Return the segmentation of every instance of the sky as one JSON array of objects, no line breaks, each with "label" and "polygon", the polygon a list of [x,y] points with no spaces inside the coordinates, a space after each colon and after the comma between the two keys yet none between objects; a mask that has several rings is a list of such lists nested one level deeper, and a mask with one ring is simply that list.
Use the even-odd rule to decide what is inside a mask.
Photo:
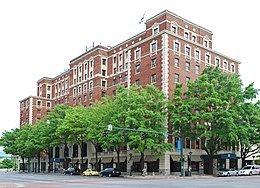
[{"label": "sky", "polygon": [[194,23],[210,30],[213,32],[213,49],[241,62],[240,71],[241,78],[245,86],[254,81],[255,87],[260,89],[260,64],[259,60],[260,28],[259,20],[260,16],[259,6],[257,0],[210,0],[162,0],[158,1],[152,0],[132,0],[128,1],[120,0],[100,0],[96,1],[86,0],[0,0],[0,57],[1,69],[0,78],[1,88],[0,97],[1,101],[0,106],[0,135],[5,130],[9,131],[19,127],[19,101],[31,95],[36,95],[37,87],[37,81],[43,77],[55,77],[65,70],[69,68],[70,61],[85,52],[86,46],[90,47],[93,43],[108,46],[114,46],[145,30],[145,24],[138,24],[145,12],[144,21],[165,10],[168,10]]}]

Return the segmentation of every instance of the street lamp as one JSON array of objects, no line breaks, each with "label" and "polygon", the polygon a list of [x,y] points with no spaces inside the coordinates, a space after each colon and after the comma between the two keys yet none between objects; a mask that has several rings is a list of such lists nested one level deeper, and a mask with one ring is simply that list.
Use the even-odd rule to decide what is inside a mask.
[{"label": "street lamp", "polygon": [[191,170],[192,172],[191,160],[192,162],[191,158],[192,152],[190,150],[189,155],[190,162],[189,167],[189,176],[192,176]]}]

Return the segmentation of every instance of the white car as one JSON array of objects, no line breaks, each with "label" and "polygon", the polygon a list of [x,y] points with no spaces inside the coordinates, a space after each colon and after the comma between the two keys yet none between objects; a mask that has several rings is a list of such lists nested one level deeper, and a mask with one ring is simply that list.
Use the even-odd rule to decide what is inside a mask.
[{"label": "white car", "polygon": [[247,176],[256,175],[260,175],[260,166],[258,165],[248,165],[246,166],[245,166],[241,169],[239,170],[238,175],[249,175]]},{"label": "white car", "polygon": [[238,176],[238,171],[236,169],[232,168],[230,169],[222,169],[218,170],[218,176]]}]

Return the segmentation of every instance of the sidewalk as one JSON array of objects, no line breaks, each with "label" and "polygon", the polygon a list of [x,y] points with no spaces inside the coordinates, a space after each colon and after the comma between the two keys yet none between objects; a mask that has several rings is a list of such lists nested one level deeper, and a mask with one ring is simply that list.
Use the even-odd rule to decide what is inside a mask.
[{"label": "sidewalk", "polygon": [[184,179],[188,178],[197,179],[206,179],[215,178],[215,176],[209,175],[199,175],[185,176],[169,175],[153,175],[155,176],[149,175],[144,176],[138,175],[133,175],[131,176],[127,175],[123,175],[124,178],[141,179]]}]

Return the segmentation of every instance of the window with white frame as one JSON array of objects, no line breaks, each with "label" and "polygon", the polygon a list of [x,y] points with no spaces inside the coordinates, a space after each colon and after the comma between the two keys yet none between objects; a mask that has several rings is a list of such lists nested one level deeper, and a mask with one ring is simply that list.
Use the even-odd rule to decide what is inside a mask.
[{"label": "window with white frame", "polygon": [[210,59],[211,61],[210,54],[206,53],[208,54],[205,54],[205,62],[206,64],[210,64],[211,63]]},{"label": "window with white frame", "polygon": [[233,72],[234,74],[235,70],[235,65],[233,64],[231,64],[231,72]]},{"label": "window with white frame", "polygon": [[90,67],[93,68],[93,60],[91,60],[90,63]]},{"label": "window with white frame", "polygon": [[129,51],[127,51],[129,50],[125,51],[125,60],[128,61],[129,61]]},{"label": "window with white frame", "polygon": [[198,74],[200,73],[200,66],[196,65],[195,68],[195,73]]},{"label": "window with white frame", "polygon": [[190,51],[191,53],[191,48],[189,46],[185,46],[185,54],[186,56],[190,56],[191,55]]},{"label": "window with white frame", "polygon": [[159,32],[159,26],[158,26],[154,28],[153,29],[153,35],[160,33]]},{"label": "window with white frame", "polygon": [[152,83],[156,83],[156,74],[153,74],[151,78]]},{"label": "window with white frame", "polygon": [[216,67],[220,67],[220,60],[217,56],[215,59],[215,65]]},{"label": "window with white frame", "polygon": [[179,74],[174,73],[176,74],[175,75],[174,79],[175,83],[179,83]]},{"label": "window with white frame", "polygon": [[75,67],[74,69],[74,75],[78,74],[77,73],[77,69]]},{"label": "window with white frame", "polygon": [[40,100],[37,101],[37,106],[40,107],[42,106],[42,104]]},{"label": "window with white frame", "polygon": [[226,70],[227,70],[228,66],[228,65],[227,61],[224,61],[223,64],[223,69]]},{"label": "window with white frame", "polygon": [[116,64],[116,56],[114,56],[113,59],[113,63]]},{"label": "window with white frame", "polygon": [[175,42],[174,45],[174,50],[175,52],[179,52],[180,50],[180,43],[179,42]]},{"label": "window with white frame", "polygon": [[103,88],[107,87],[106,86],[106,80],[102,80],[102,84],[101,82]]},{"label": "window with white frame", "polygon": [[83,88],[84,86],[84,93],[88,92],[87,91],[87,84],[84,84]]},{"label": "window with white frame", "polygon": [[46,106],[47,108],[51,108],[51,102],[46,102]]},{"label": "window with white frame", "polygon": [[185,141],[186,147],[184,148],[190,148],[191,144],[191,140],[188,138],[186,138]]},{"label": "window with white frame", "polygon": [[129,65],[128,61],[126,64],[125,62],[125,69],[128,70],[129,66]]},{"label": "window with white frame", "polygon": [[136,67],[136,73],[140,73],[140,64],[137,64]]},{"label": "window with white frame", "polygon": [[89,89],[92,90],[93,90],[93,81],[90,81],[89,84]]},{"label": "window with white frame", "polygon": [[199,50],[195,50],[195,58],[196,60],[200,60],[200,51]]},{"label": "window with white frame", "polygon": [[106,66],[107,62],[107,59],[103,58],[102,59],[102,65],[105,66]]},{"label": "window with white frame", "polygon": [[150,46],[150,53],[155,53],[157,50],[157,42],[155,41],[151,43]]},{"label": "window with white frame", "polygon": [[190,77],[186,77],[186,85],[188,85],[189,80],[190,82]]},{"label": "window with white frame", "polygon": [[136,81],[136,85],[139,86],[140,86],[140,79],[137,79]]},{"label": "window with white frame", "polygon": [[89,99],[92,100],[93,96],[93,94],[91,92],[89,95]]},{"label": "window with white frame", "polygon": [[82,71],[82,66],[79,66],[79,73],[83,72]]},{"label": "window with white frame", "polygon": [[184,33],[184,38],[188,40],[189,38],[189,33],[187,32]]},{"label": "window with white frame", "polygon": [[196,42],[196,36],[194,35],[192,35],[192,41],[195,42]]},{"label": "window with white frame", "polygon": [[174,65],[175,67],[179,67],[179,60],[180,59],[176,58],[174,60]]},{"label": "window with white frame", "polygon": [[77,89],[75,87],[73,90],[73,95],[76,95]]},{"label": "window with white frame", "polygon": [[137,49],[136,51],[135,49],[135,60],[139,60],[141,57],[141,49]]},{"label": "window with white frame", "polygon": [[205,47],[208,47],[208,40],[204,39],[203,44]]},{"label": "window with white frame", "polygon": [[82,92],[82,87],[80,85],[78,88],[78,94],[81,94]]},{"label": "window with white frame", "polygon": [[87,70],[88,67],[86,66],[89,64],[85,63],[84,66],[84,70]]},{"label": "window with white frame", "polygon": [[176,35],[178,31],[177,28],[178,28],[176,24],[172,24],[171,27],[171,32],[175,33]]},{"label": "window with white frame", "polygon": [[151,61],[151,67],[154,68],[156,67],[156,58],[153,58]]},{"label": "window with white frame", "polygon": [[119,62],[122,62],[123,58],[123,54],[121,52],[119,55]]},{"label": "window with white frame", "polygon": [[186,62],[186,71],[190,71],[190,62]]}]

